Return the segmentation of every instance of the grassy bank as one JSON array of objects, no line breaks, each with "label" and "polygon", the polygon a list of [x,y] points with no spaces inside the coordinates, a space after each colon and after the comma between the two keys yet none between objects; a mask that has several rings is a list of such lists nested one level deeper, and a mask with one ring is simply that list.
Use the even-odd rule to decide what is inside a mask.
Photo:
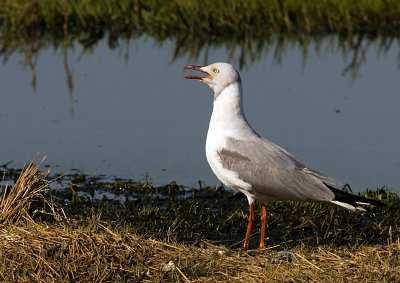
[{"label": "grassy bank", "polygon": [[395,0],[355,1],[345,0],[303,1],[288,0],[282,1],[271,0],[267,1],[258,0],[248,1],[191,1],[172,0],[168,1],[154,0],[150,1],[136,0],[115,1],[101,0],[86,0],[82,1],[72,0],[43,0],[39,1],[23,0],[1,0],[0,17],[3,26],[12,29],[35,27],[39,26],[52,31],[67,32],[86,29],[108,27],[111,32],[127,29],[132,30],[145,30],[150,33],[171,33],[182,31],[192,33],[200,33],[205,32],[214,35],[219,35],[233,33],[250,32],[260,35],[273,32],[295,32],[299,31],[312,32],[347,32],[360,31],[375,32],[380,31],[397,33],[400,25],[400,2]]},{"label": "grassy bank", "polygon": [[376,281],[389,282],[398,282],[400,278],[400,241],[386,244],[336,247],[332,246],[298,246],[287,250],[277,247],[260,252],[256,251],[241,253],[205,241],[199,243],[199,246],[180,243],[169,243],[107,228],[107,224],[95,221],[83,222],[70,222],[62,224],[27,223],[22,226],[12,226],[2,227],[0,231],[1,246],[0,267],[0,278],[6,282],[39,282],[43,281],[70,282],[220,282],[268,282],[272,280],[280,282],[314,282],[319,281],[328,282],[359,281],[372,282]]},{"label": "grassy bank", "polygon": [[[159,282],[163,281],[186,282],[205,282],[228,281],[265,282],[273,279],[279,282],[298,281],[373,281],[377,280],[391,282],[400,281],[400,229],[399,225],[400,203],[398,196],[384,189],[364,194],[369,197],[378,198],[387,205],[382,208],[371,207],[366,213],[352,213],[334,206],[318,204],[277,203],[269,207],[267,250],[243,252],[233,249],[241,246],[247,222],[247,206],[245,198],[240,194],[234,195],[223,188],[211,188],[199,183],[199,188],[185,188],[174,183],[155,188],[150,182],[136,182],[125,180],[104,183],[95,177],[76,175],[66,183],[48,180],[49,172],[41,173],[36,165],[30,164],[12,188],[2,185],[0,207],[0,279],[7,282],[58,281],[93,281],[97,282],[126,281]],[[251,247],[256,247],[259,234],[256,221]],[[112,198],[98,196],[101,191],[117,196]],[[56,187],[48,191],[51,182]],[[67,183],[67,190],[61,187]]]}]

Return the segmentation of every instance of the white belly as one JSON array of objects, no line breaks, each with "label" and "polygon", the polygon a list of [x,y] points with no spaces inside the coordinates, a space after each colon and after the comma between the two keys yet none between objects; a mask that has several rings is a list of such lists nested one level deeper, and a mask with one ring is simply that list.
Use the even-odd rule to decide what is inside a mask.
[{"label": "white belly", "polygon": [[211,168],[214,173],[223,184],[228,187],[244,193],[247,197],[250,203],[254,202],[254,197],[251,192],[251,184],[247,183],[240,179],[237,173],[233,171],[225,169],[222,165],[218,152],[223,148],[225,148],[226,143],[226,139],[221,135],[213,134],[209,132],[207,136],[206,149],[206,154],[207,160]]}]

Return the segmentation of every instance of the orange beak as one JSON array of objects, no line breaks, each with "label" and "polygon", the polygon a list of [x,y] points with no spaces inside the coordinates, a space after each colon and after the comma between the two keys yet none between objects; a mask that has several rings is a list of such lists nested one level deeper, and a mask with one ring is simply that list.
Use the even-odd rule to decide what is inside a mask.
[{"label": "orange beak", "polygon": [[212,78],[212,76],[207,72],[202,70],[200,66],[189,65],[183,68],[186,69],[190,69],[195,70],[206,74],[209,76],[186,76],[183,78],[188,79],[197,79],[201,80],[205,78],[213,79]]}]

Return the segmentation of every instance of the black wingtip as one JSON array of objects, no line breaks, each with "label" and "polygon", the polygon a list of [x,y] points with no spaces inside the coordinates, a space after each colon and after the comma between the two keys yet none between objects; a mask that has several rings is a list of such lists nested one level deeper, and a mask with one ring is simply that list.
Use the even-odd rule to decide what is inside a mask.
[{"label": "black wingtip", "polygon": [[337,201],[349,204],[355,207],[358,207],[363,204],[367,205],[371,205],[384,206],[384,203],[381,202],[377,200],[371,199],[366,198],[355,195],[338,189],[325,183],[324,183],[334,194],[335,196],[334,200]]}]

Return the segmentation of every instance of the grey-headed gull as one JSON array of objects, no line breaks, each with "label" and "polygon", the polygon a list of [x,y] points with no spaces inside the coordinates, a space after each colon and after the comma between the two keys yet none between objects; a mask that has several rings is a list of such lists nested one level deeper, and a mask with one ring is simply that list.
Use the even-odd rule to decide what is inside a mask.
[{"label": "grey-headed gull", "polygon": [[244,241],[243,250],[248,250],[251,229],[254,218],[254,210],[253,205],[255,200],[262,202],[261,231],[261,237],[259,249],[265,248],[265,228],[267,215],[265,204],[271,201],[284,201],[288,200],[301,201],[326,202],[335,204],[351,210],[364,210],[360,205],[380,204],[379,202],[350,194],[335,188],[331,185],[341,186],[341,182],[312,169],[297,161],[294,156],[284,149],[257,134],[247,121],[243,111],[242,95],[243,95],[240,75],[232,65],[227,63],[215,63],[204,67],[190,65],[183,68],[203,72],[206,76],[188,75],[183,78],[190,79],[197,79],[207,84],[214,92],[213,108],[206,141],[206,156],[209,164],[215,174],[223,184],[246,195],[249,203],[250,211],[246,236]]}]

